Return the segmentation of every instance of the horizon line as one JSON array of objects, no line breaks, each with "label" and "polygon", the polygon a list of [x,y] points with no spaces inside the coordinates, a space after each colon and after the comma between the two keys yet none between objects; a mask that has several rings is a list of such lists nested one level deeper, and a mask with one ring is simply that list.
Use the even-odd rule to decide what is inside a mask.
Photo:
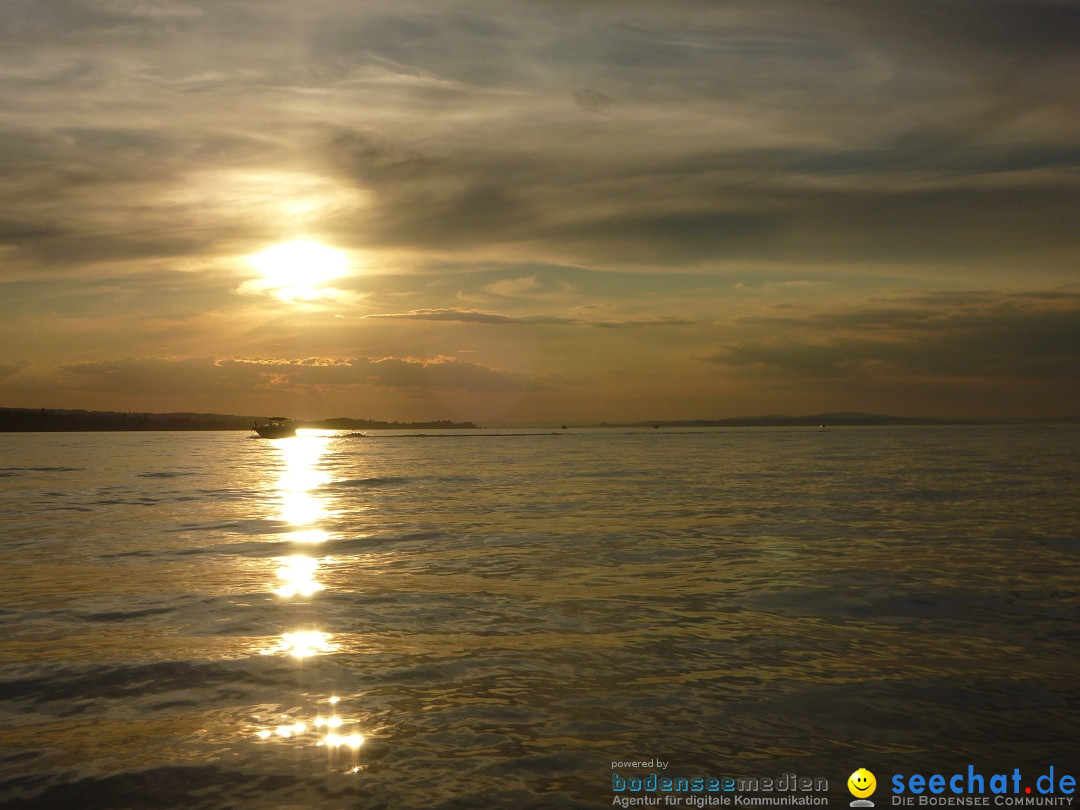
[{"label": "horizon line", "polygon": [[[767,427],[951,425],[1060,424],[1080,423],[1080,414],[1064,415],[963,417],[925,416],[902,416],[854,411],[829,411],[810,414],[764,414],[729,417],[704,417],[677,419],[638,419],[610,421],[600,419],[576,420],[554,419],[481,423],[467,420],[435,419],[392,420],[361,417],[326,417],[289,420],[300,426],[318,427],[319,423],[357,423],[339,429],[408,429],[412,426],[462,429],[591,428]],[[192,426],[173,424],[168,430],[240,430],[248,428],[250,422],[273,417],[258,415],[187,411],[150,412],[61,408],[0,406],[0,414],[40,415],[74,419],[117,420],[121,423],[114,428],[98,426],[96,430],[152,430],[153,426],[141,427],[123,424],[130,416],[148,422],[187,419]],[[12,427],[0,418],[0,432],[51,432],[48,427]]]}]

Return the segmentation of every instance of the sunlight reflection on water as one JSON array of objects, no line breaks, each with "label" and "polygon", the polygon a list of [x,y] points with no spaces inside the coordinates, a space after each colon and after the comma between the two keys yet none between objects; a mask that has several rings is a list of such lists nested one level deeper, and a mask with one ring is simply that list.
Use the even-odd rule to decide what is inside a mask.
[{"label": "sunlight reflection on water", "polygon": [[277,518],[293,525],[311,530],[317,528],[311,526],[326,515],[324,500],[311,492],[331,481],[329,474],[318,465],[327,450],[330,440],[328,435],[304,431],[293,437],[271,441],[274,450],[280,454],[283,464],[283,471],[276,483],[282,506]]},{"label": "sunlight reflection on water", "polygon": [[313,558],[300,555],[295,555],[288,558],[280,558],[282,565],[277,570],[277,577],[285,583],[273,591],[281,597],[302,596],[310,596],[319,591],[323,590],[324,586],[316,580],[316,573],[321,564],[330,562],[332,558],[326,557],[321,561]]},{"label": "sunlight reflection on water", "polygon": [[[283,506],[279,519],[302,529],[293,529],[285,535],[285,540],[302,544],[325,543],[330,535],[316,524],[329,514],[324,500],[315,491],[331,483],[332,477],[319,465],[329,448],[331,433],[323,431],[300,431],[297,436],[270,442],[280,457],[284,471],[275,483]],[[339,733],[344,722],[335,709],[340,698],[333,696],[327,700],[334,710],[329,716],[316,715],[309,725],[302,721],[259,730],[256,735],[265,740],[274,735],[283,740],[307,740],[307,731],[315,735],[314,745],[332,748],[347,747],[355,751],[364,743],[364,736],[356,731],[346,734]],[[277,578],[284,583],[272,591],[281,598],[310,597],[326,589],[315,577],[321,566],[333,560],[328,556],[319,560],[301,553],[278,559]],[[315,630],[282,632],[281,639],[272,647],[260,652],[264,655],[284,654],[299,660],[332,654],[340,649],[330,633]]]}]

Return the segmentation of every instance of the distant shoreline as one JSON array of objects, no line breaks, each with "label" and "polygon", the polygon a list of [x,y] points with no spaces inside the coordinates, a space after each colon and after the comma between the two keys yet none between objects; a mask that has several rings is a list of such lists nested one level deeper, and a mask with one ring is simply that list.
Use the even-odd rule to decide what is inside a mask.
[{"label": "distant shoreline", "polygon": [[[141,413],[52,409],[0,408],[0,432],[72,432],[95,431],[120,432],[143,431],[248,431],[255,423],[264,424],[271,417],[180,412],[176,413]],[[432,421],[422,422],[390,422],[360,419],[335,418],[322,420],[297,420],[294,424],[299,428],[346,430],[390,429],[416,429],[465,430],[478,428],[473,422]]]},{"label": "distant shoreline", "polygon": [[732,418],[716,420],[688,420],[641,422],[615,425],[603,423],[597,427],[667,427],[671,428],[694,427],[814,427],[917,425],[993,425],[1022,424],[1080,424],[1080,416],[1048,417],[998,417],[976,418],[914,417],[900,417],[887,415],[856,413],[826,413],[807,416],[795,416],[777,415]]},{"label": "distant shoreline", "polygon": [[[265,423],[270,417],[181,412],[175,413],[142,413],[54,409],[0,408],[0,432],[167,431],[247,431],[256,423]],[[843,427],[847,426],[934,425],[1080,424],[1080,416],[1050,417],[951,418],[907,417],[847,412],[798,416],[776,415],[715,419],[577,423],[560,425],[564,428],[683,428],[706,427]],[[481,427],[472,422],[435,421],[413,422],[392,422],[344,417],[318,420],[297,420],[294,424],[299,428],[342,430],[408,430],[412,429],[473,430]],[[500,427],[560,428],[558,424],[505,425]]]}]

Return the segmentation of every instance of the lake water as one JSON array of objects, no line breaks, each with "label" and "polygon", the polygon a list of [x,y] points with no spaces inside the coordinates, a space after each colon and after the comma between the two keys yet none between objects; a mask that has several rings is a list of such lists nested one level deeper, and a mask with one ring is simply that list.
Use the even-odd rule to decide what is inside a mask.
[{"label": "lake water", "polygon": [[[847,806],[846,778],[861,765],[878,774],[878,807],[887,806],[889,774],[967,772],[1077,773],[1080,708],[1080,428],[1061,426],[511,432],[470,431],[443,435],[309,435],[269,442],[234,433],[0,434],[0,802],[6,807],[546,808],[612,806],[613,763],[664,761],[667,775],[826,777],[832,806]],[[614,767],[619,776],[655,772],[655,764]]]}]

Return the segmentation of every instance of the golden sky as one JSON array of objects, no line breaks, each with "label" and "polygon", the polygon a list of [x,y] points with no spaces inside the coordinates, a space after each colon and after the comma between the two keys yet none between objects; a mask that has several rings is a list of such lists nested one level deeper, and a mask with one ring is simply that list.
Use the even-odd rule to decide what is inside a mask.
[{"label": "golden sky", "polygon": [[510,422],[703,418],[838,410],[948,416],[1077,414],[1080,368],[1080,4],[1029,0],[635,2],[323,0],[3,0],[0,17],[0,406],[243,413]]}]

